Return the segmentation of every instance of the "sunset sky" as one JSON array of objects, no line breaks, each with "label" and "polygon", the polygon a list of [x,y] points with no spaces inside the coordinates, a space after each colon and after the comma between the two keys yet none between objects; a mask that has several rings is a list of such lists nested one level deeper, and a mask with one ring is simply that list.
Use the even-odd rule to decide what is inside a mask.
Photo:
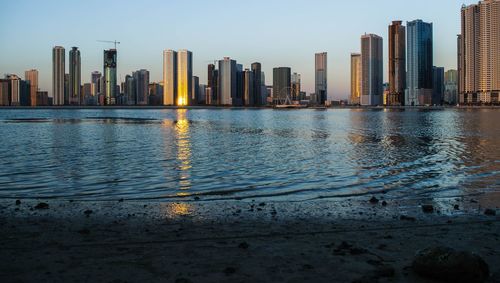
[{"label": "sunset sky", "polygon": [[[18,0],[3,2],[0,11],[0,74],[14,73],[24,77],[24,70],[35,68],[40,71],[40,88],[52,94],[51,77],[52,67],[51,48],[56,45],[64,46],[67,52],[72,46],[80,47],[82,59],[82,83],[90,81],[90,73],[95,70],[102,71],[102,50],[113,46],[96,40],[117,40],[122,43],[118,48],[118,72],[120,81],[132,71],[144,68],[151,71],[151,81],[160,81],[162,77],[162,49],[187,49],[193,51],[194,75],[200,76],[200,82],[205,84],[207,64],[228,55],[248,68],[252,62],[261,61],[267,84],[272,84],[272,67],[290,66],[293,72],[302,73],[303,91],[314,92],[314,52],[328,52],[328,79],[330,99],[347,98],[349,92],[350,52],[359,52],[360,36],[364,33],[374,33],[384,37],[384,55],[387,59],[387,29],[392,20],[408,21],[419,19],[434,23],[434,65],[443,66],[447,69],[456,68],[456,37],[460,28],[460,8],[464,1],[450,0],[417,0],[413,1],[387,0],[338,1],[334,0],[258,0],[250,1],[216,0],[209,1],[153,0],[134,1],[112,0],[103,1]],[[478,2],[467,0],[465,5]],[[387,72],[386,61],[383,72]]]}]

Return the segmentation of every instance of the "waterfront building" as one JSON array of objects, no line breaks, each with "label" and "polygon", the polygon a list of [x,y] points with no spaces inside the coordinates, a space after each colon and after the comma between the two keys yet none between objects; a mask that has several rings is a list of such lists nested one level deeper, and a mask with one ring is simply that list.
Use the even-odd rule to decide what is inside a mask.
[{"label": "waterfront building", "polygon": [[218,61],[219,67],[219,73],[218,96],[219,100],[218,105],[233,105],[234,102],[236,102],[237,94],[237,67],[236,61],[231,59],[230,57],[224,57],[224,59]]},{"label": "waterfront building", "polygon": [[434,65],[433,70],[433,88],[432,101],[432,105],[442,105],[444,100],[444,67],[435,67]]},{"label": "waterfront building", "polygon": [[388,45],[389,53],[389,89],[387,99],[387,105],[404,105],[404,94],[406,86],[406,31],[405,26],[402,25],[402,21],[393,21],[389,28],[389,41]]},{"label": "waterfront building", "polygon": [[257,96],[256,98],[254,88],[255,86],[253,73],[254,72],[249,69],[245,69],[243,72],[243,105],[248,106],[255,106],[256,104]]},{"label": "waterfront building", "polygon": [[136,71],[132,74],[135,90],[132,95],[136,96],[132,98],[134,106],[135,105],[148,105],[148,98],[150,78],[150,74],[148,70],[143,69]]},{"label": "waterfront building", "polygon": [[350,91],[351,89],[350,98],[350,104],[354,105],[358,105],[362,102],[360,101],[361,95],[361,88],[362,82],[361,78],[362,74],[361,57],[361,53],[352,53],[351,56],[351,77]]},{"label": "waterfront building", "polygon": [[361,105],[380,105],[384,102],[382,100],[383,94],[383,38],[374,34],[366,34],[361,37],[361,97],[360,101]]},{"label": "waterfront building", "polygon": [[53,105],[65,105],[65,49],[60,46],[55,46],[52,51],[52,89]]},{"label": "waterfront building", "polygon": [[317,96],[317,100],[316,103],[320,105],[324,105],[328,98],[327,91],[328,88],[327,83],[327,55],[326,51],[321,53],[316,53],[315,56],[315,92]]},{"label": "waterfront building", "polygon": [[117,83],[117,49],[110,49],[108,50],[104,50],[104,58],[103,62],[104,72],[103,70],[104,76],[104,101],[105,105],[111,105],[116,104],[116,99],[119,93]]},{"label": "waterfront building", "polygon": [[291,99],[292,101],[296,101],[300,100],[301,86],[301,75],[297,73],[293,73],[291,77]]},{"label": "waterfront building", "polygon": [[444,85],[444,103],[451,105],[455,105],[459,102],[458,97],[458,71],[456,70],[449,70],[445,72]]},{"label": "waterfront building", "polygon": [[164,86],[163,91],[163,105],[176,105],[177,97],[177,52],[173,50],[163,50],[163,82]]},{"label": "waterfront building", "polygon": [[29,83],[30,87],[30,106],[38,106],[37,101],[38,81],[38,74],[39,76],[38,70],[32,69],[31,70],[25,71],[25,80]]},{"label": "waterfront building", "polygon": [[74,105],[78,105],[82,104],[83,100],[81,93],[81,57],[80,52],[77,47],[73,47],[69,52],[69,104]]},{"label": "waterfront building", "polygon": [[405,104],[409,106],[428,105],[432,104],[432,98],[433,88],[432,84],[433,64],[433,27],[432,23],[427,23],[420,20],[415,20],[407,23],[407,28],[408,32],[407,39],[407,88],[405,94]]},{"label": "waterfront building", "polygon": [[263,83],[263,78],[261,68],[261,63],[257,62],[255,62],[251,64],[251,70],[253,73],[253,88],[254,104],[257,106],[265,105],[266,104],[265,99],[265,93],[263,96],[263,85],[265,85],[264,81]]},{"label": "waterfront building", "polygon": [[273,104],[279,104],[283,103],[288,99],[290,99],[291,95],[291,68],[287,67],[278,67],[273,69]]},{"label": "waterfront building", "polygon": [[461,12],[461,33],[458,38],[458,74],[460,103],[478,104],[483,103],[499,103],[500,87],[500,0],[485,0],[472,5],[462,7]]}]

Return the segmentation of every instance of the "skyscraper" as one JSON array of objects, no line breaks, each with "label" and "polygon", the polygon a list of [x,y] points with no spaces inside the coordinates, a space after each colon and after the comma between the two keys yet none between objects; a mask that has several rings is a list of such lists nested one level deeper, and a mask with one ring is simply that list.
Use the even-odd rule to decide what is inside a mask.
[{"label": "skyscraper", "polygon": [[236,61],[228,57],[224,57],[224,59],[218,61],[219,67],[219,80],[218,91],[219,105],[233,105],[233,100],[236,100],[237,92],[237,70]]},{"label": "skyscraper", "polygon": [[116,103],[117,93],[117,49],[110,49],[108,50],[104,50],[104,83],[105,105],[111,105]]},{"label": "skyscraper", "polygon": [[149,76],[150,75],[148,70],[142,69],[132,73],[135,89],[136,90],[132,93],[135,94],[134,104],[137,105],[146,105],[148,104],[149,82],[150,81]]},{"label": "skyscraper", "polygon": [[383,38],[374,34],[366,34],[361,37],[361,105],[382,105],[383,85]]},{"label": "skyscraper", "polygon": [[251,69],[253,73],[253,78],[254,86],[253,84],[254,99],[255,105],[258,106],[265,104],[262,93],[262,88],[263,82],[262,78],[261,63],[256,62],[251,64]]},{"label": "skyscraper", "polygon": [[29,82],[30,86],[30,106],[38,106],[37,101],[38,81],[38,71],[34,69],[26,71],[25,72],[25,80]]},{"label": "skyscraper", "polygon": [[75,105],[79,105],[83,103],[83,98],[81,94],[81,59],[80,52],[77,47],[73,47],[69,52],[69,93],[69,100],[70,104]]},{"label": "skyscraper", "polygon": [[462,7],[461,14],[461,34],[458,40],[459,60],[458,64],[459,76],[459,81],[460,103],[499,103],[500,89],[500,0],[485,0],[472,5]]},{"label": "skyscraper", "polygon": [[173,50],[163,50],[163,86],[164,84],[163,93],[163,105],[176,105],[177,97],[177,52]]},{"label": "skyscraper", "polygon": [[317,99],[317,104],[324,105],[328,97],[327,92],[327,55],[326,51],[321,53],[316,53],[315,56],[315,92]]},{"label": "skyscraper", "polygon": [[130,75],[126,75],[124,84],[123,88],[123,92],[125,96],[127,104],[130,105],[136,105],[137,96],[136,91],[136,87],[134,77]]},{"label": "skyscraper", "polygon": [[444,102],[451,105],[455,105],[459,102],[458,97],[458,74],[457,70],[449,70],[445,72],[445,77],[444,82],[445,86],[444,95]]},{"label": "skyscraper", "polygon": [[361,77],[362,75],[361,54],[359,53],[352,53],[351,56],[351,85],[350,104],[355,105],[359,105],[361,102],[361,89],[362,81]]},{"label": "skyscraper", "polygon": [[52,89],[53,105],[64,105],[64,92],[65,70],[65,49],[60,46],[56,46],[53,48],[52,57],[53,68],[52,73]]},{"label": "skyscraper", "polygon": [[192,87],[191,96],[192,94],[191,101],[192,101],[191,105],[196,105],[201,101],[200,97],[199,88],[200,84],[199,83],[199,77],[197,76],[192,76]]},{"label": "skyscraper", "polygon": [[433,86],[432,101],[432,105],[441,105],[443,104],[444,96],[444,67],[433,67]]},{"label": "skyscraper", "polygon": [[256,99],[254,89],[254,78],[253,73],[250,69],[245,69],[243,72],[243,77],[242,75],[243,81],[243,105],[248,106],[255,106],[256,102],[255,104]]},{"label": "skyscraper", "polygon": [[101,94],[101,83],[100,85],[102,75],[100,72],[96,71],[95,71],[91,73],[91,77],[92,91],[91,89],[92,96],[96,96],[100,94]]},{"label": "skyscraper", "polygon": [[10,104],[9,100],[10,92],[9,94],[10,85],[9,80],[5,79],[0,79],[0,106],[9,106]]},{"label": "skyscraper", "polygon": [[389,93],[387,99],[387,105],[404,105],[404,94],[406,86],[406,34],[405,27],[403,26],[401,21],[393,21],[389,28],[389,42],[388,46],[389,52]]},{"label": "skyscraper", "polygon": [[191,105],[192,95],[192,82],[193,78],[192,71],[192,52],[185,50],[179,50],[177,56],[177,98],[176,105],[180,106],[184,106]]},{"label": "skyscraper", "polygon": [[301,92],[301,75],[297,73],[293,73],[291,77],[291,99],[294,101],[301,100],[300,94]]},{"label": "skyscraper", "polygon": [[214,64],[209,64],[208,67],[207,85],[205,103],[208,105],[214,105],[219,104],[218,99],[218,69],[217,71]]},{"label": "skyscraper", "polygon": [[405,95],[405,105],[411,106],[424,105],[432,104],[432,79],[433,57],[433,28],[432,23],[427,23],[420,20],[416,20],[407,23],[408,34],[407,37],[407,89]]},{"label": "skyscraper", "polygon": [[12,106],[20,106],[21,104],[21,80],[17,75],[13,74],[8,74],[4,77],[9,81],[10,90],[9,97],[9,105]]},{"label": "skyscraper", "polygon": [[291,68],[287,67],[280,67],[276,68],[273,68],[273,103],[278,104],[284,103],[291,98]]}]

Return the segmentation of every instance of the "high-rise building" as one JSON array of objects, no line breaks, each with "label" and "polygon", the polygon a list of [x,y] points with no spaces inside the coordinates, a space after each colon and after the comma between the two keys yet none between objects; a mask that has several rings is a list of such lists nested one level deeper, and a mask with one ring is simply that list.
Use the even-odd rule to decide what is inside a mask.
[{"label": "high-rise building", "polygon": [[253,80],[254,84],[253,87],[254,97],[254,101],[256,106],[264,105],[266,102],[265,103],[265,98],[263,96],[262,87],[263,83],[261,67],[261,63],[257,62],[251,64],[251,69],[253,73]]},{"label": "high-rise building", "polygon": [[134,95],[135,94],[134,104],[137,105],[148,105],[148,101],[149,85],[150,81],[149,77],[150,75],[148,70],[142,69],[132,73],[135,89]]},{"label": "high-rise building", "polygon": [[407,23],[407,28],[408,32],[407,39],[407,88],[405,94],[405,105],[412,106],[432,104],[432,94],[433,90],[432,83],[433,57],[433,27],[432,23],[427,23],[420,20],[415,20]]},{"label": "high-rise building", "polygon": [[388,46],[389,52],[389,89],[387,99],[387,105],[404,105],[404,94],[406,86],[406,35],[405,26],[402,25],[402,21],[393,21],[389,28],[389,42]]},{"label": "high-rise building", "polygon": [[70,80],[69,75],[67,72],[64,76],[64,105],[69,105],[70,103],[70,98],[69,94],[70,86]]},{"label": "high-rise building", "polygon": [[217,71],[214,64],[209,64],[208,66],[207,83],[206,94],[205,103],[208,105],[214,105],[219,104],[218,99],[218,69]]},{"label": "high-rise building", "polygon": [[236,61],[228,57],[224,57],[224,59],[218,61],[219,67],[219,74],[218,95],[219,105],[235,105],[233,104],[236,100],[237,96],[237,67]]},{"label": "high-rise building", "polygon": [[351,85],[350,104],[355,105],[359,105],[361,102],[361,91],[362,81],[361,77],[362,75],[361,54],[359,53],[352,53],[351,56]]},{"label": "high-rise building", "polygon": [[191,96],[192,105],[196,105],[201,101],[200,97],[199,88],[200,85],[198,76],[192,76],[192,89],[191,93],[192,97]]},{"label": "high-rise building", "polygon": [[17,75],[13,74],[7,74],[6,76],[5,74],[5,79],[9,81],[9,105],[12,106],[20,106],[21,104],[21,80]]},{"label": "high-rise building", "polygon": [[64,91],[65,89],[64,83],[65,79],[65,49],[60,46],[54,46],[52,54],[52,63],[53,67],[52,74],[52,89],[53,105],[64,105],[65,101]]},{"label": "high-rise building", "polygon": [[361,37],[361,97],[360,101],[361,105],[382,105],[383,87],[383,38],[374,34],[366,34]]},{"label": "high-rise building", "polygon": [[10,83],[8,79],[0,79],[0,106],[9,106],[10,104],[10,98],[9,100],[10,94]]},{"label": "high-rise building", "polygon": [[315,56],[315,91],[317,99],[316,103],[320,105],[324,105],[328,98],[327,91],[328,86],[327,85],[327,55],[326,51],[321,53],[316,53]]},{"label": "high-rise building", "polygon": [[444,96],[444,67],[433,67],[433,88],[432,101],[432,105],[441,105],[443,104]]},{"label": "high-rise building", "polygon": [[126,75],[124,84],[123,88],[123,92],[126,100],[127,105],[136,105],[137,96],[136,93],[136,87],[134,77],[130,75]]},{"label": "high-rise building", "polygon": [[192,52],[185,50],[179,50],[177,54],[177,98],[176,105],[180,106],[184,106],[191,105],[192,91],[192,83],[193,79],[192,68]]},{"label": "high-rise building", "polygon": [[97,97],[100,93],[101,95],[101,79],[102,75],[100,72],[96,71],[95,71],[91,73],[91,80],[92,88],[91,92],[92,96],[96,96]]},{"label": "high-rise building", "polygon": [[116,103],[117,93],[118,95],[117,88],[117,49],[110,49],[108,50],[104,50],[104,85],[104,89],[105,105],[111,105]]},{"label": "high-rise building", "polygon": [[291,68],[287,67],[280,67],[276,68],[273,68],[273,104],[280,104],[284,103],[291,98]]},{"label": "high-rise building", "polygon": [[38,70],[33,69],[31,70],[25,71],[25,80],[29,82],[30,86],[30,106],[38,106],[37,101],[38,81]]},{"label": "high-rise building", "polygon": [[248,106],[255,106],[256,104],[256,100],[254,88],[255,85],[254,80],[253,71],[249,70],[250,69],[245,69],[243,72],[243,105]]},{"label": "high-rise building", "polygon": [[301,75],[297,73],[293,73],[291,77],[291,97],[292,101],[295,101],[300,100],[301,86]]},{"label": "high-rise building", "polygon": [[458,102],[458,74],[457,70],[449,70],[445,72],[444,79],[444,103],[452,105],[456,105]]},{"label": "high-rise building", "polygon": [[77,47],[73,47],[69,52],[69,86],[70,84],[69,91],[69,101],[71,105],[79,105],[83,103],[83,98],[81,94],[81,59],[80,52]]},{"label": "high-rise building", "polygon": [[163,50],[163,82],[164,86],[163,91],[163,105],[176,105],[177,99],[177,52],[173,50]]},{"label": "high-rise building", "polygon": [[458,38],[458,61],[460,103],[499,103],[500,85],[500,0],[485,0],[472,5],[462,7],[461,14],[461,33]]}]

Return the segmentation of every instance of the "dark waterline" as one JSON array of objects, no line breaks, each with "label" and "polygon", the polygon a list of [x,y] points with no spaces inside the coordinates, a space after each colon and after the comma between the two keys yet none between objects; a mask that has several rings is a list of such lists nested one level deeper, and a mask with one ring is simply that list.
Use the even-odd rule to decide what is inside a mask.
[{"label": "dark waterline", "polygon": [[477,194],[491,194],[500,191],[500,127],[496,124],[500,119],[500,111],[493,109],[448,109],[439,111],[390,109],[352,109],[284,111],[265,109],[201,109],[193,110],[163,109],[146,111],[126,109],[16,110],[0,109],[0,198],[35,198],[40,197],[90,200],[141,199],[187,200],[198,196],[201,200],[222,199],[248,199],[263,198],[278,201],[294,201],[324,198],[336,198],[381,193],[390,198],[441,198]]}]

